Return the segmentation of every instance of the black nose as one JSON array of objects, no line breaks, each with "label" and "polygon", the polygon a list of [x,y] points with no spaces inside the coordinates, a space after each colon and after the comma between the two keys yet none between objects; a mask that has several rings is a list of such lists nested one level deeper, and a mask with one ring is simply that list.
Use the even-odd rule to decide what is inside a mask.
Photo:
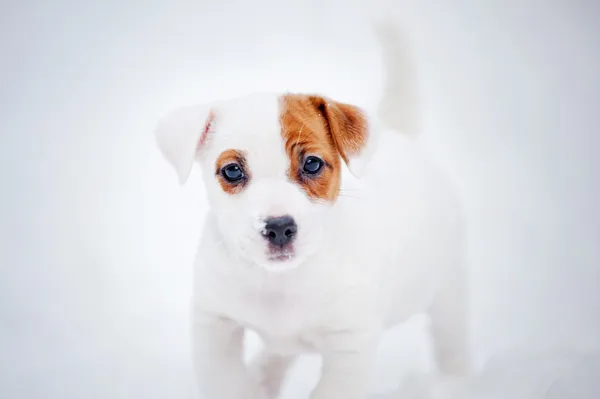
[{"label": "black nose", "polygon": [[282,246],[292,241],[297,232],[297,226],[293,218],[289,216],[284,216],[280,217],[267,218],[264,233],[265,238],[271,243],[275,245]]}]

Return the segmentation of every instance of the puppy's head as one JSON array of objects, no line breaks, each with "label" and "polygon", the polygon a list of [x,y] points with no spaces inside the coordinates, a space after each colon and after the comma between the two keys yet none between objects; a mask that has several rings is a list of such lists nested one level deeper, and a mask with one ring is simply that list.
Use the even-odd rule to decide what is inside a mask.
[{"label": "puppy's head", "polygon": [[156,133],[159,147],[166,158],[176,170],[182,185],[187,179],[195,159],[200,163],[211,207],[216,217],[219,230],[225,244],[231,252],[270,271],[284,270],[296,267],[319,249],[325,234],[328,212],[337,199],[340,187],[342,161],[355,176],[361,174],[372,151],[373,133],[363,112],[357,107],[317,96],[289,94],[279,96],[260,94],[220,103],[179,108],[160,121]]}]

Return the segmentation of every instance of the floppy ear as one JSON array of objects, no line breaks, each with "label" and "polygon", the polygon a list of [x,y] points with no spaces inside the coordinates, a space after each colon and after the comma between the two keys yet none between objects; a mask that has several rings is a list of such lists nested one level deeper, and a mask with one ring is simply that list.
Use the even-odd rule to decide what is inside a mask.
[{"label": "floppy ear", "polygon": [[155,135],[158,146],[166,160],[173,166],[177,173],[180,184],[184,184],[187,180],[191,171],[195,157],[205,143],[208,135],[212,131],[215,114],[210,105],[195,105],[193,106],[187,106],[176,109],[168,114],[160,120],[155,130]]},{"label": "floppy ear", "polygon": [[336,102],[320,96],[311,96],[310,100],[317,110],[322,116],[326,122],[331,135],[340,155],[347,165],[350,171],[354,176],[358,177],[362,176],[373,153],[376,143],[376,135],[377,131],[360,108],[352,105]]}]

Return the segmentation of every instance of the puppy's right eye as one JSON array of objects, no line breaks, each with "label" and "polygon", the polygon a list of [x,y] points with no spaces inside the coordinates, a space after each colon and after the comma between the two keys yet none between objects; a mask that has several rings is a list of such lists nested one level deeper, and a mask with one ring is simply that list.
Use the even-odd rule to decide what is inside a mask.
[{"label": "puppy's right eye", "polygon": [[238,164],[229,164],[222,168],[221,173],[225,180],[232,183],[235,183],[241,180],[245,177],[244,172]]},{"label": "puppy's right eye", "polygon": [[306,158],[306,159],[303,166],[303,172],[308,175],[316,175],[320,172],[324,165],[324,161],[319,158],[315,156],[310,156]]}]

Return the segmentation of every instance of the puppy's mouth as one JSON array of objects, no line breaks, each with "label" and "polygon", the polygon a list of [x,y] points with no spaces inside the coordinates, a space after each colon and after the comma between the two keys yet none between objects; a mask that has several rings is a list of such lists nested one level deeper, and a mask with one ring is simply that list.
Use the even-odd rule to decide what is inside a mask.
[{"label": "puppy's mouth", "polygon": [[295,257],[295,251],[292,245],[279,246],[269,245],[268,255],[268,259],[273,262],[283,262],[291,260]]}]

